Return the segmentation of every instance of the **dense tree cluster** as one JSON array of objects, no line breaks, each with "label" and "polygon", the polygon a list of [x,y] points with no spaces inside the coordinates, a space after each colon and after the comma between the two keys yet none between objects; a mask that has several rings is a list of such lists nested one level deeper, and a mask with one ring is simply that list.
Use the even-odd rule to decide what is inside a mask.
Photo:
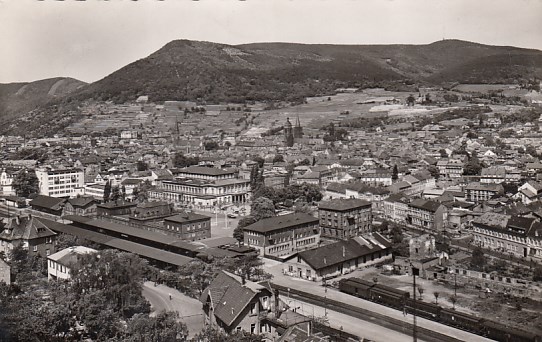
[{"label": "dense tree cluster", "polygon": [[12,185],[14,189],[17,196],[23,197],[27,197],[31,194],[39,193],[39,181],[34,170],[30,170],[22,169],[17,174],[13,180]]},{"label": "dense tree cluster", "polygon": [[89,338],[96,341],[182,341],[186,339],[187,329],[184,324],[178,322],[174,313],[162,313],[149,318],[150,306],[142,295],[142,283],[147,272],[147,262],[132,254],[109,250],[105,250],[95,254],[84,254],[77,264],[72,265],[72,282],[48,282],[44,276],[45,266],[36,270],[36,266],[32,266],[36,261],[21,251],[15,252],[10,263],[18,269],[18,285],[9,286],[0,284],[0,304],[3,308],[0,312],[0,340],[19,341],[62,341]]},{"label": "dense tree cluster", "polygon": [[190,166],[199,164],[199,157],[194,157],[186,156],[182,153],[178,152],[174,154],[173,162],[173,166],[177,168],[182,168]]}]

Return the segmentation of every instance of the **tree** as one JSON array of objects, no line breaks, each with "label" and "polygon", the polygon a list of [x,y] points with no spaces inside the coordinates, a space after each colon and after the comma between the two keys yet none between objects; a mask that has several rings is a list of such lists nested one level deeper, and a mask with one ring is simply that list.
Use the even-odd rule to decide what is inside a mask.
[{"label": "tree", "polygon": [[143,181],[138,187],[135,187],[133,191],[132,196],[134,200],[141,203],[146,201],[148,198],[148,192],[152,187],[151,182],[147,180]]},{"label": "tree", "polygon": [[136,165],[137,169],[137,171],[147,171],[148,169],[148,164],[146,162],[139,160],[141,161],[138,161]]},{"label": "tree", "polygon": [[434,291],[436,292],[433,292],[433,294],[435,298],[435,304],[438,304],[438,298],[440,294],[438,291]]},{"label": "tree", "polygon": [[398,170],[397,165],[394,165],[392,173],[392,180],[394,181],[398,179]]},{"label": "tree", "polygon": [[150,317],[144,314],[137,314],[132,319],[127,322],[128,326],[126,336],[123,337],[122,341],[133,342],[147,341],[151,342],[172,341],[186,341],[188,334],[187,326],[183,323],[178,321],[178,313],[161,311],[156,317]]},{"label": "tree", "polygon": [[111,202],[112,201],[116,201],[120,199],[121,197],[121,193],[119,187],[120,186],[113,186],[112,189],[110,197]]},{"label": "tree", "polygon": [[274,157],[272,162],[275,164],[276,163],[284,162],[284,157],[282,155],[278,154],[277,153]]},{"label": "tree", "polygon": [[256,222],[256,220],[251,216],[246,216],[248,217],[241,218],[238,223],[237,227],[235,228],[233,232],[233,236],[237,241],[242,242],[243,242],[244,238],[244,232],[243,228],[252,224]]},{"label": "tree", "polygon": [[251,215],[255,220],[256,222],[262,219],[271,217],[275,216],[275,207],[273,201],[265,197],[260,197],[252,202],[251,207]]},{"label": "tree", "polygon": [[538,265],[534,268],[533,273],[533,281],[542,281],[542,266],[540,265]]},{"label": "tree", "polygon": [[104,202],[108,202],[110,200],[111,192],[111,181],[107,181],[104,188]]},{"label": "tree", "polygon": [[203,330],[194,337],[194,341],[217,342],[263,342],[263,335],[250,334],[244,331],[237,331],[230,334],[226,334],[221,330],[215,329],[213,326],[209,325]]},{"label": "tree", "polygon": [[404,237],[403,231],[401,227],[397,225],[393,225],[391,232],[391,239],[394,244],[400,243],[403,241]]},{"label": "tree", "polygon": [[419,284],[417,288],[420,296],[420,298],[421,300],[425,289],[421,286]]},{"label": "tree", "polygon": [[470,263],[471,267],[475,270],[482,271],[485,266],[487,263],[487,261],[483,251],[481,247],[475,247],[472,253],[472,255]]},{"label": "tree", "polygon": [[466,175],[479,175],[483,167],[478,158],[476,153],[474,151],[465,165],[463,174]]},{"label": "tree", "polygon": [[455,310],[455,306],[457,302],[457,297],[455,295],[451,295],[453,296],[449,296],[451,297],[449,298],[453,305],[453,309]]},{"label": "tree", "polygon": [[178,168],[182,168],[190,166],[199,164],[199,157],[188,157],[183,154],[184,153],[177,152],[174,157],[173,159],[173,163],[174,167]]},{"label": "tree", "polygon": [[430,165],[427,169],[431,176],[432,177],[438,180],[440,176],[440,172],[439,170],[436,166],[432,165]]},{"label": "tree", "polygon": [[15,191],[17,196],[23,197],[27,198],[30,194],[39,193],[39,181],[34,170],[28,170],[24,169],[19,171],[15,177],[12,182],[12,186]]},{"label": "tree", "polygon": [[206,151],[217,150],[218,150],[219,146],[217,142],[213,141],[209,141],[204,143],[204,148]]},{"label": "tree", "polygon": [[407,99],[407,105],[412,106],[414,105],[416,100],[415,97],[411,94],[410,94]]}]

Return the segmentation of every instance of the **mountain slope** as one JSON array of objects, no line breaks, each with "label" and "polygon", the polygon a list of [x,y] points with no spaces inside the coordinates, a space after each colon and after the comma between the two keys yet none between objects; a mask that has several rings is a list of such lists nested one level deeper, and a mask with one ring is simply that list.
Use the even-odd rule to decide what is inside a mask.
[{"label": "mountain slope", "polygon": [[63,78],[59,77],[32,82],[18,83],[0,84],[0,125],[10,121],[15,118],[20,114],[28,112],[34,109],[45,105],[51,101],[57,99],[62,99],[87,84],[83,82],[72,78]]},{"label": "mountain slope", "polygon": [[86,88],[82,95],[90,95],[96,98],[111,98],[121,101],[136,95],[148,95],[155,101],[170,99],[195,99],[200,98],[213,102],[243,100],[296,99],[330,91],[341,85],[356,82],[380,80],[399,79],[400,75],[360,56],[343,55],[339,58],[328,58],[316,52],[305,52],[299,49],[280,51],[265,51],[241,46],[237,47],[220,44],[182,40],[171,42],[150,56],[125,67]]}]

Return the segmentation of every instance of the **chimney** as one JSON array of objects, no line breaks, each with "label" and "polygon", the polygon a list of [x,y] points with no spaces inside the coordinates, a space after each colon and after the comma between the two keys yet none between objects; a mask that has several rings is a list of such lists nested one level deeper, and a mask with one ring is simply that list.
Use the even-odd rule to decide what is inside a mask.
[{"label": "chimney", "polygon": [[246,283],[246,279],[245,275],[242,275],[241,277],[242,285],[245,285]]},{"label": "chimney", "polygon": [[280,315],[279,304],[279,295],[280,293],[278,289],[275,289],[275,318],[277,318],[278,319]]}]

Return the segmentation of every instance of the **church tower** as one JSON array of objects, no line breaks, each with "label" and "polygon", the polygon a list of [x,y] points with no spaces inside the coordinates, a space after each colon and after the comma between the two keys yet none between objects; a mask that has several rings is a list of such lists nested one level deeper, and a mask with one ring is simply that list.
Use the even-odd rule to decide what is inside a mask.
[{"label": "church tower", "polygon": [[296,121],[295,127],[293,129],[293,135],[294,139],[298,139],[303,137],[303,129],[300,123],[299,116],[297,116]]},{"label": "church tower", "polygon": [[288,117],[284,126],[284,132],[285,142],[286,146],[291,147],[293,146],[294,140],[293,130],[291,122],[290,123],[289,119]]}]

